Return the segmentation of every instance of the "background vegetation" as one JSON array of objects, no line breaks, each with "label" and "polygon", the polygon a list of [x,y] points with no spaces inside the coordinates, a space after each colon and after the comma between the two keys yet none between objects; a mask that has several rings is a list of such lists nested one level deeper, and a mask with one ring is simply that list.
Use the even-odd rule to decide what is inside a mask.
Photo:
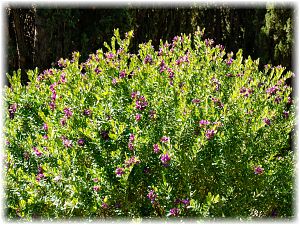
[{"label": "background vegetation", "polygon": [[[233,8],[227,5],[220,5],[212,7],[212,5],[199,5],[183,8],[137,8],[133,7],[113,8],[95,8],[69,9],[56,7],[50,8],[42,8],[34,6],[25,8],[18,8],[13,6],[7,7],[8,37],[8,71],[10,72],[19,68],[25,70],[37,67],[41,70],[48,68],[61,57],[70,57],[73,51],[79,51],[82,55],[82,59],[86,59],[89,54],[102,47],[103,41],[109,41],[113,34],[113,28],[119,27],[121,34],[133,29],[135,35],[129,50],[136,53],[138,49],[138,44],[151,40],[153,45],[157,51],[160,39],[168,40],[181,33],[191,33],[195,31],[197,26],[204,28],[206,37],[214,39],[215,43],[223,44],[227,51],[237,52],[239,48],[243,50],[245,55],[250,55],[254,58],[260,58],[260,67],[267,63],[280,64],[292,70],[293,22],[294,9],[287,5],[265,6],[253,8]],[[23,83],[29,81],[24,70],[21,78]]]}]

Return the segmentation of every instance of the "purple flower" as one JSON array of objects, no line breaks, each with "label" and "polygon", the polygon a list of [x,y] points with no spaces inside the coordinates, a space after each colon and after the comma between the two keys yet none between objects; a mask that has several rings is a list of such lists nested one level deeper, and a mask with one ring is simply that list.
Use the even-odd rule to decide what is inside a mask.
[{"label": "purple flower", "polygon": [[61,83],[65,83],[66,82],[66,78],[65,73],[62,73],[60,77],[60,79]]},{"label": "purple flower", "polygon": [[85,109],[83,114],[87,116],[90,116],[91,114],[91,110],[89,109]]},{"label": "purple flower", "polygon": [[154,202],[157,196],[154,191],[155,190],[151,190],[147,195],[148,198],[151,202],[152,204]]},{"label": "purple flower", "polygon": [[161,48],[159,48],[158,56],[162,56],[163,52],[163,49]]},{"label": "purple flower", "polygon": [[206,130],[206,131],[205,135],[208,140],[212,139],[216,133],[216,131],[214,130]]},{"label": "purple flower", "polygon": [[48,131],[48,126],[45,122],[43,125],[43,129],[46,131]]},{"label": "purple flower", "polygon": [[282,98],[279,96],[277,96],[274,101],[278,104],[281,102]]},{"label": "purple flower", "polygon": [[55,101],[57,97],[55,89],[52,93],[51,99],[53,100],[51,101]]},{"label": "purple flower", "polygon": [[141,110],[141,111],[145,109],[148,105],[148,103],[145,98],[144,96],[140,96],[138,99],[137,101],[136,99],[136,109]]},{"label": "purple flower", "polygon": [[166,154],[162,154],[161,157],[161,162],[162,162],[164,166],[168,166],[170,162],[171,159],[169,155],[168,154],[167,152]]},{"label": "purple flower", "polygon": [[124,50],[123,48],[119,48],[117,51],[117,53],[118,55],[122,53]]},{"label": "purple flower", "polygon": [[154,119],[155,118],[155,114],[156,114],[155,110],[150,110],[149,113],[151,115],[149,115],[151,119]]},{"label": "purple flower", "polygon": [[167,69],[167,70],[169,74],[169,78],[172,80],[174,77],[174,73],[172,69],[170,68]]},{"label": "purple flower", "polygon": [[169,137],[165,136],[164,136],[159,140],[163,143],[165,143],[169,141]]},{"label": "purple flower", "polygon": [[8,108],[10,119],[13,119],[14,117],[14,115],[17,109],[17,103],[12,103],[14,104],[10,105],[9,110]]},{"label": "purple flower", "polygon": [[63,145],[68,148],[71,147],[72,147],[72,141],[65,138],[63,138]]},{"label": "purple flower", "polygon": [[288,97],[288,102],[286,103],[291,104],[293,103],[293,99],[290,97]]},{"label": "purple flower", "polygon": [[36,178],[36,179],[38,182],[42,179],[44,178],[44,174],[43,173],[39,173]]},{"label": "purple flower", "polygon": [[101,207],[105,209],[109,208],[108,207],[108,204],[106,203],[102,203]]},{"label": "purple flower", "polygon": [[275,93],[279,90],[278,86],[274,85],[276,86],[271,87],[266,90],[266,94],[267,93],[271,95],[277,94]]},{"label": "purple flower", "polygon": [[77,142],[79,146],[84,146],[85,142],[86,141],[82,138],[77,141]]},{"label": "purple flower", "polygon": [[47,137],[49,136],[45,135],[42,137],[46,140],[49,138]]},{"label": "purple flower", "polygon": [[135,119],[136,121],[140,121],[141,117],[141,115],[140,114],[136,114]]},{"label": "purple flower", "polygon": [[69,118],[71,117],[73,113],[70,108],[64,108],[64,112],[66,117]]},{"label": "purple flower", "polygon": [[263,174],[264,170],[265,169],[259,166],[256,166],[254,169],[254,173],[258,175],[259,175]]},{"label": "purple flower", "polygon": [[287,111],[283,111],[284,118],[288,118],[289,114],[289,112]]},{"label": "purple flower", "polygon": [[130,142],[129,141],[128,146],[129,150],[133,150],[134,149],[134,145]]},{"label": "purple flower", "polygon": [[113,78],[112,80],[112,84],[115,85],[117,84],[117,82],[116,78]]},{"label": "purple flower", "polygon": [[266,118],[263,119],[263,120],[266,124],[270,126],[271,124],[271,123],[270,119]]},{"label": "purple flower", "polygon": [[147,63],[151,64],[152,62],[152,57],[149,55],[147,55],[144,60],[144,64],[148,64]]},{"label": "purple flower", "polygon": [[43,173],[43,168],[40,166],[38,166],[38,173]]},{"label": "purple flower", "polygon": [[202,101],[199,99],[194,99],[193,98],[192,103],[198,104]]},{"label": "purple flower", "polygon": [[125,174],[124,168],[117,168],[115,172],[116,176],[119,177],[120,177],[124,174]]},{"label": "purple flower", "polygon": [[120,72],[119,75],[119,76],[121,79],[126,77],[126,74],[124,70]]},{"label": "purple flower", "polygon": [[126,168],[127,167],[129,167],[133,165],[138,164],[140,163],[140,159],[139,161],[135,156],[132,156],[132,157],[125,161]]},{"label": "purple flower", "polygon": [[204,41],[206,46],[209,47],[207,46],[212,46],[214,44],[214,40],[212,39],[205,39]]},{"label": "purple flower", "polygon": [[175,36],[172,41],[174,43],[178,41],[179,37],[177,36]]},{"label": "purple flower", "polygon": [[63,126],[67,125],[66,124],[66,119],[68,118],[64,117],[60,120],[60,124]]},{"label": "purple flower", "polygon": [[176,65],[180,65],[183,61],[183,59],[184,58],[180,57],[175,61]]},{"label": "purple flower", "polygon": [[226,60],[226,64],[229,66],[232,64],[233,60],[234,59],[230,58]]},{"label": "purple flower", "polygon": [[188,199],[184,199],[180,201],[186,206],[188,206],[190,204],[190,200]]},{"label": "purple flower", "polygon": [[42,151],[41,153],[37,148],[38,147],[33,147],[34,153],[35,151],[36,156],[40,157],[42,155]]},{"label": "purple flower", "polygon": [[135,92],[132,92],[131,94],[131,98],[134,99],[140,95],[139,91]]},{"label": "purple flower", "polygon": [[130,133],[129,137],[129,141],[132,142],[136,139],[135,138],[134,134]]},{"label": "purple flower", "polygon": [[153,146],[153,150],[155,153],[159,153],[160,150],[158,144],[154,144]]},{"label": "purple flower", "polygon": [[216,105],[220,108],[223,108],[224,104],[218,99],[214,97],[211,97],[211,100],[216,104],[218,104]]},{"label": "purple flower", "polygon": [[99,186],[95,186],[94,185],[93,190],[97,192],[100,191],[100,187]]},{"label": "purple flower", "polygon": [[240,89],[240,93],[242,94],[246,92],[248,90],[244,87],[243,87],[241,88]]},{"label": "purple flower", "polygon": [[162,60],[160,64],[160,73],[161,73],[166,69],[166,65],[164,60]]},{"label": "purple flower", "polygon": [[114,58],[115,55],[111,52],[107,52],[109,53],[105,53],[105,55],[107,59],[111,59]]},{"label": "purple flower", "polygon": [[97,69],[96,67],[94,71],[98,74],[102,71],[97,67]]},{"label": "purple flower", "polygon": [[200,127],[203,127],[210,124],[210,121],[206,120],[201,120],[199,123]]},{"label": "purple flower", "polygon": [[60,58],[60,59],[57,63],[59,67],[62,67],[66,65],[66,61],[62,58]]},{"label": "purple flower", "polygon": [[99,181],[98,178],[94,178],[92,179],[94,182],[98,182]]},{"label": "purple flower", "polygon": [[170,210],[170,215],[173,216],[177,216],[175,217],[179,216],[180,211],[179,208],[173,208],[171,209]]}]

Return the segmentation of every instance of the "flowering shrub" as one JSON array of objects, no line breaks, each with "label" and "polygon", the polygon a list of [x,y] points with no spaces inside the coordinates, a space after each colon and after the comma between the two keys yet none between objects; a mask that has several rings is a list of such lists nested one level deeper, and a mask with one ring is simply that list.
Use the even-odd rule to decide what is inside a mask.
[{"label": "flowering shrub", "polygon": [[141,45],[138,54],[127,53],[133,32],[128,32],[122,40],[117,29],[109,47],[105,42],[107,53],[100,49],[83,63],[79,63],[79,53],[75,52],[71,60],[62,58],[58,63],[59,68],[52,68],[39,74],[37,70],[27,72],[30,80],[27,86],[20,86],[20,71],[9,78],[11,87],[6,87],[5,100],[7,109],[5,123],[6,152],[5,166],[7,217],[12,218],[60,218],[83,217],[93,218],[122,217],[164,218],[183,217],[267,217],[271,216],[288,217],[293,215],[293,203],[294,155],[290,148],[290,134],[295,124],[294,105],[290,96],[292,88],[284,82],[294,74],[279,66],[273,67],[267,64],[262,72],[258,68],[259,60],[243,59],[241,49],[234,57],[233,53],[226,53],[222,45],[213,46],[213,40],[202,40],[203,31],[197,30],[193,36],[184,35],[175,37],[171,43],[161,42],[159,50],[155,51],[150,42]]}]

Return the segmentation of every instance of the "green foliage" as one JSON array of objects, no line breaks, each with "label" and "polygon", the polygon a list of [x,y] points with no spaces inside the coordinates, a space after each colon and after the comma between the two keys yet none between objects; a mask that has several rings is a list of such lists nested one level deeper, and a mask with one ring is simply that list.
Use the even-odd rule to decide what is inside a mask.
[{"label": "green foliage", "polygon": [[278,63],[280,62],[284,64],[291,61],[291,55],[294,42],[293,41],[293,34],[294,36],[293,27],[293,17],[292,12],[287,11],[285,8],[276,8],[272,5],[267,6],[267,12],[265,16],[265,24],[262,28],[262,33],[265,38],[265,41],[270,43],[266,47],[270,48],[270,44],[273,56],[274,54],[273,62]]},{"label": "green foliage", "polygon": [[171,43],[161,41],[159,52],[155,51],[150,41],[139,46],[138,54],[132,54],[128,51],[133,34],[132,30],[121,37],[118,30],[114,30],[114,36],[109,44],[105,43],[107,51],[100,49],[83,63],[79,63],[80,55],[77,51],[73,53],[72,59],[58,60],[59,69],[52,68],[39,74],[38,70],[28,72],[29,82],[27,86],[20,86],[20,70],[10,78],[11,87],[6,87],[5,100],[7,109],[4,130],[6,141],[5,176],[7,217],[28,220],[35,218],[47,219],[80,217],[93,219],[115,217],[146,218],[193,217],[200,218],[230,217],[237,218],[268,217],[272,216],[293,217],[294,171],[294,153],[289,150],[289,135],[295,126],[295,110],[290,97],[292,88],[284,82],[294,74],[279,66],[267,65],[263,71],[258,70],[259,60],[244,59],[241,50],[235,54],[226,52],[221,45],[213,46],[210,39],[203,40],[203,30],[197,30],[194,35],[175,36]]}]

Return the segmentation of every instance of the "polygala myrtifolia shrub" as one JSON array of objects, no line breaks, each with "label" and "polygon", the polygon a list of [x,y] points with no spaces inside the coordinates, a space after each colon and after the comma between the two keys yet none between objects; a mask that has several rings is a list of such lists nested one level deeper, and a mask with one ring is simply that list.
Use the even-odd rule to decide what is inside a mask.
[{"label": "polygala myrtifolia shrub", "polygon": [[39,75],[38,70],[27,72],[30,80],[27,86],[20,86],[20,71],[9,77],[10,87],[6,87],[5,95],[6,111],[4,128],[6,144],[5,156],[6,214],[8,218],[20,218],[28,220],[35,218],[49,219],[54,218],[171,218],[178,217],[205,218],[220,217],[241,218],[264,217],[293,217],[294,173],[295,157],[290,148],[290,136],[295,124],[295,109],[291,95],[292,88],[286,84],[286,80],[295,75],[280,66],[272,67],[267,64],[262,72],[258,68],[259,60],[243,59],[241,50],[236,53],[226,53],[222,45],[214,45],[211,39],[202,40],[203,32],[198,29],[193,36],[187,35],[176,36],[171,43],[161,41],[159,51],[155,51],[151,43],[141,44],[138,54],[127,53],[133,32],[128,32],[122,40],[117,29],[110,46],[105,42],[106,52],[101,49],[80,64],[78,52],[73,53],[72,59],[59,60],[57,68],[48,69]]}]

